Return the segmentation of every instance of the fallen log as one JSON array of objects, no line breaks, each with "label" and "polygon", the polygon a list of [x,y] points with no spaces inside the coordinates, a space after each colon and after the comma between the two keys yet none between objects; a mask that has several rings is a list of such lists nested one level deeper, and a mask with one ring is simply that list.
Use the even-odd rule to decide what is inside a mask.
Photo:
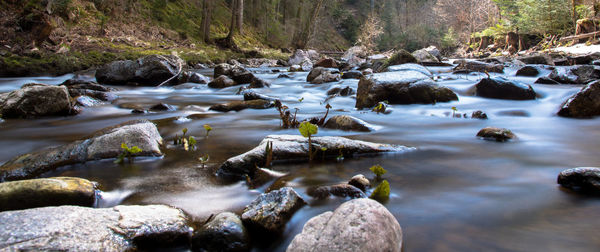
[{"label": "fallen log", "polygon": [[560,42],[573,40],[582,39],[598,36],[600,35],[600,31],[595,32],[583,34],[570,36],[561,38],[559,41]]}]

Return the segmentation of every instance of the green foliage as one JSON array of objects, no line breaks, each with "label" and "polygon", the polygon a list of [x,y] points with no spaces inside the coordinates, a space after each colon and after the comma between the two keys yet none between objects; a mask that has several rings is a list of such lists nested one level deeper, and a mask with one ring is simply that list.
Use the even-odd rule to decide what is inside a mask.
[{"label": "green foliage", "polygon": [[174,145],[182,145],[186,151],[195,150],[196,148],[197,140],[192,136],[186,137],[188,130],[189,129],[186,128],[182,129],[182,136],[180,136],[176,135],[173,141]]},{"label": "green foliage", "polygon": [[383,180],[374,190],[370,196],[370,198],[379,201],[385,201],[389,199],[390,191],[391,191],[389,183],[387,180]]},{"label": "green foliage", "polygon": [[455,47],[458,46],[458,35],[457,35],[452,27],[450,27],[441,39],[441,49],[450,49]]},{"label": "green foliage", "polygon": [[137,146],[134,146],[130,148],[124,142],[121,145],[121,149],[122,147],[123,151],[117,158],[114,162],[115,163],[119,164],[123,163],[125,158],[129,158],[128,159],[130,163],[133,162],[133,155],[139,153],[143,151]]},{"label": "green foliage", "polygon": [[302,122],[299,127],[299,132],[300,132],[302,136],[309,138],[313,135],[316,135],[318,132],[318,126],[311,123],[307,121],[303,122]]},{"label": "green foliage", "polygon": [[385,113],[387,108],[387,101],[382,101],[384,102],[379,102],[372,110],[372,111],[377,113],[377,114],[381,113]]},{"label": "green foliage", "polygon": [[198,158],[202,165],[202,168],[205,168],[206,163],[208,163],[210,159],[210,156],[207,154],[205,154],[205,155],[199,158]]},{"label": "green foliage", "polygon": [[542,1],[538,0],[493,0],[499,8],[504,19],[501,28],[510,27],[510,29],[502,29],[504,33],[510,30],[515,30],[517,26],[521,33],[550,34],[563,34],[573,29],[572,17],[571,9],[572,11],[571,1],[567,0],[546,0]]},{"label": "green foliage", "polygon": [[594,18],[594,7],[592,6],[581,5],[577,5],[575,9],[577,14],[578,19]]},{"label": "green foliage", "polygon": [[208,124],[204,124],[203,127],[206,131],[205,139],[206,138],[209,136],[210,131],[212,131],[212,127]]},{"label": "green foliage", "polygon": [[379,180],[386,172],[387,174],[387,170],[385,170],[381,165],[375,165],[369,168],[377,177]]}]

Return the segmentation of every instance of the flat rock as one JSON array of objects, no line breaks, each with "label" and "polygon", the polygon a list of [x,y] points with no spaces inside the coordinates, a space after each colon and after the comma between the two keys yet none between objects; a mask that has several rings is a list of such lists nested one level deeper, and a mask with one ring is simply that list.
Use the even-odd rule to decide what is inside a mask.
[{"label": "flat rock", "polygon": [[87,206],[90,207],[94,205],[96,198],[96,184],[85,179],[68,177],[55,177],[51,178],[34,179],[0,183],[0,211],[19,210],[39,207],[69,205]]},{"label": "flat rock", "polygon": [[282,233],[287,222],[297,210],[307,203],[290,187],[283,187],[281,189],[262,194],[245,208],[242,215],[242,221],[253,230],[257,231],[261,233],[273,234],[277,235]]},{"label": "flat rock", "polygon": [[78,111],[74,108],[68,89],[64,86],[56,86],[41,84],[25,84],[19,89],[10,92],[4,95],[0,101],[0,113],[3,118],[33,118],[45,116],[61,116],[77,114]]},{"label": "flat rock", "polygon": [[504,65],[500,64],[485,63],[485,62],[476,61],[458,60],[458,65],[453,69],[454,71],[477,72],[487,72],[504,73]]},{"label": "flat rock", "polygon": [[583,87],[578,93],[574,95],[562,104],[560,110],[558,111],[558,115],[563,117],[582,118],[587,118],[596,116],[600,115],[600,81],[595,81]]},{"label": "flat rock", "polygon": [[338,68],[338,65],[334,59],[330,58],[323,58],[319,60],[313,65],[313,68],[317,67],[332,68]]},{"label": "flat rock", "polygon": [[224,104],[213,105],[208,109],[221,112],[240,111],[246,109],[266,109],[274,107],[274,103],[272,101],[259,99],[243,101],[236,101]]},{"label": "flat rock", "polygon": [[197,231],[194,234],[192,240],[192,251],[244,251],[248,251],[250,247],[250,240],[249,235],[240,218],[236,214],[228,212],[224,212],[218,214],[212,218]]},{"label": "flat rock", "polygon": [[[245,179],[247,175],[253,178],[258,167],[263,166],[266,161],[266,146],[270,141],[273,145],[273,161],[277,162],[288,161],[308,161],[308,139],[299,135],[271,135],[263,139],[259,145],[253,149],[247,152],[229,159],[221,165],[217,172],[217,176],[222,178],[240,180]],[[355,155],[383,153],[388,152],[407,152],[415,149],[409,147],[374,143],[349,139],[341,137],[312,137],[312,144],[314,149],[318,150],[317,155],[322,156],[328,159],[334,159],[341,153],[346,157],[351,157]],[[327,148],[324,154],[322,148]]]},{"label": "flat rock", "polygon": [[516,138],[516,135],[509,130],[508,129],[492,127],[487,127],[483,129],[482,129],[477,133],[477,137],[480,137],[487,140],[494,140],[500,142],[504,142]]},{"label": "flat rock", "polygon": [[0,212],[0,222],[3,226],[0,230],[0,250],[13,251],[131,251],[148,248],[155,249],[162,246],[174,246],[186,243],[189,238],[190,228],[187,224],[186,216],[181,210],[162,205],[150,205],[148,206],[118,206],[111,208],[92,208],[73,206],[47,207],[24,210]]},{"label": "flat rock", "polygon": [[327,122],[322,126],[325,128],[332,129],[336,129],[348,131],[371,132],[371,127],[364,121],[354,117],[346,115],[336,115],[327,120]]},{"label": "flat rock", "polygon": [[317,199],[325,199],[332,195],[338,197],[347,198],[345,197],[354,198],[365,198],[368,196],[362,190],[352,185],[345,183],[335,185],[327,186],[321,186],[313,188],[310,188],[307,192],[308,195]]},{"label": "flat rock", "polygon": [[87,161],[110,158],[115,158],[123,152],[121,145],[123,143],[130,147],[137,146],[143,151],[133,156],[161,156],[162,152],[159,148],[163,140],[154,124],[146,120],[139,120],[127,122],[116,126],[103,129],[95,133],[87,139],[75,141],[71,143],[26,154],[13,158],[0,166],[0,182],[33,178],[45,172],[52,170],[61,166],[80,163]]},{"label": "flat rock", "polygon": [[581,66],[567,67],[555,68],[547,77],[553,80],[562,84],[587,84],[595,80],[600,79],[600,69],[596,69],[594,66],[586,65]]},{"label": "flat rock", "polygon": [[546,54],[531,54],[533,55],[529,55],[516,58],[522,62],[526,64],[537,64],[550,65],[554,65],[554,62],[551,56]]},{"label": "flat rock", "polygon": [[514,81],[510,81],[506,79],[498,77],[492,78],[486,78],[482,79],[479,83],[475,85],[475,95],[482,97],[499,99],[518,100],[532,100],[536,99],[536,93],[530,85],[522,84]]},{"label": "flat rock", "polygon": [[458,96],[451,90],[432,81],[429,76],[419,71],[406,70],[408,71],[398,71],[374,74],[368,79],[364,78],[360,80],[358,86],[356,103],[355,107],[359,109],[367,108],[371,108],[381,101],[387,101],[391,104],[434,104],[438,102],[446,102],[458,100]]},{"label": "flat rock", "polygon": [[557,183],[564,187],[577,191],[585,192],[598,193],[600,192],[600,168],[592,167],[580,167],[578,168],[574,168],[563,171],[560,173],[557,179]]},{"label": "flat rock", "polygon": [[414,71],[416,71],[421,73],[431,78],[433,75],[427,68],[421,65],[412,63],[406,63],[408,64],[397,65],[393,65],[388,67],[388,71],[391,72]]},{"label": "flat rock", "polygon": [[286,251],[290,252],[303,251],[301,252],[320,251],[336,252],[349,251],[381,251],[398,252],[402,251],[403,236],[401,227],[393,215],[382,204],[370,199],[355,199],[345,203],[340,206],[333,212],[329,211],[312,218],[305,224],[302,232],[296,236],[288,247]]}]

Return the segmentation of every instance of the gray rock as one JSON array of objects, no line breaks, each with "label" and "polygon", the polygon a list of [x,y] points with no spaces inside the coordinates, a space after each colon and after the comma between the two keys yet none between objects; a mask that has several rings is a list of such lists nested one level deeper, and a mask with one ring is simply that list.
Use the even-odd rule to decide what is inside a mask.
[{"label": "gray rock", "polygon": [[260,94],[256,92],[248,90],[246,90],[242,92],[245,101],[256,100],[263,100],[274,101],[277,99],[266,95]]},{"label": "gray rock", "polygon": [[301,234],[298,234],[287,248],[288,252],[303,251],[301,252],[318,251],[338,252],[347,251],[383,251],[398,252],[402,251],[403,236],[401,227],[393,215],[382,204],[370,199],[355,199],[345,203],[340,206],[333,212],[329,211],[312,218],[305,224]]},{"label": "gray rock", "polygon": [[389,66],[388,69],[389,72],[393,72],[412,71],[416,71],[421,73],[431,78],[433,75],[427,68],[421,65],[412,63],[408,63],[406,64]]},{"label": "gray rock", "polygon": [[345,96],[343,97],[349,96],[355,94],[355,92],[350,86],[346,86],[345,88],[336,87],[329,90],[327,93],[328,96]]},{"label": "gray rock", "polygon": [[563,117],[582,118],[587,118],[600,115],[600,81],[595,81],[583,87],[578,93],[574,95],[562,104],[560,110],[558,111],[558,115]]},{"label": "gray rock", "polygon": [[76,105],[83,107],[90,107],[95,106],[102,103],[102,102],[98,100],[88,96],[79,96],[74,99],[76,103]]},{"label": "gray rock", "polygon": [[216,78],[217,78],[223,75],[227,76],[231,75],[231,71],[233,67],[233,66],[226,63],[222,63],[215,66],[214,71],[213,77]]},{"label": "gray rock", "polygon": [[548,77],[553,80],[563,84],[587,84],[592,81],[600,79],[600,69],[596,69],[594,66],[584,65],[582,66],[568,67],[556,68],[552,71]]},{"label": "gray rock", "polygon": [[533,66],[525,66],[521,68],[516,72],[516,76],[520,76],[535,77],[539,75],[540,73],[539,69]]},{"label": "gray rock", "polygon": [[185,214],[181,210],[162,205],[150,205],[148,206],[119,206],[112,208],[102,208],[98,209],[74,206],[48,207],[14,211],[0,212],[0,222],[3,226],[0,230],[0,250],[13,251],[128,251],[184,244],[189,240],[190,231]]},{"label": "gray rock", "polygon": [[351,178],[351,180],[347,183],[354,186],[357,188],[358,188],[364,192],[366,192],[367,189],[371,187],[370,182],[364,175],[360,174],[358,174]]},{"label": "gray rock", "polygon": [[282,233],[287,222],[297,210],[307,203],[290,187],[285,187],[278,190],[262,194],[245,208],[242,215],[242,221],[251,229],[260,233],[275,234],[280,234]]},{"label": "gray rock", "polygon": [[239,84],[235,82],[235,81],[224,75],[222,75],[216,78],[208,84],[208,87],[213,88],[224,88],[239,85]]},{"label": "gray rock", "polygon": [[458,60],[456,63],[458,62],[458,65],[453,69],[454,71],[471,72],[490,72],[503,73],[504,71],[504,65],[500,64],[495,64],[476,61]]},{"label": "gray rock", "polygon": [[179,82],[180,84],[187,83],[208,84],[210,81],[210,79],[202,74],[190,71],[186,71],[182,73],[181,73],[179,78]]},{"label": "gray rock", "polygon": [[534,54],[530,55],[519,57],[516,59],[526,64],[537,64],[550,65],[554,65],[554,61],[553,61],[552,57],[546,54]]},{"label": "gray rock", "polygon": [[313,84],[320,84],[328,82],[333,82],[341,80],[341,77],[338,70],[320,67],[314,67],[310,72],[307,77],[307,82],[309,82]]},{"label": "gray rock", "polygon": [[557,183],[564,187],[574,190],[584,192],[600,193],[600,168],[592,167],[581,167],[579,168],[574,168],[563,171],[560,173],[557,179]]},{"label": "gray rock", "polygon": [[248,251],[250,247],[250,240],[249,235],[240,218],[236,214],[228,212],[218,214],[212,218],[195,233],[192,239],[192,251],[229,251],[233,252],[242,251]]},{"label": "gray rock", "polygon": [[426,48],[424,48],[413,52],[412,55],[416,58],[418,62],[439,62],[439,59],[428,51]]},{"label": "gray rock", "polygon": [[[378,61],[383,63],[381,64],[377,64],[377,67],[372,68],[377,72],[385,72],[389,66],[398,65],[409,63],[418,63],[418,61],[412,54],[407,51],[403,49],[402,49],[392,55],[389,59],[382,61]],[[375,62],[374,65],[375,66]]]},{"label": "gray rock", "polygon": [[75,78],[64,81],[60,86],[66,86],[68,90],[71,97],[87,96],[101,101],[111,101],[115,100],[119,97],[113,93],[111,93],[117,89],[106,87],[95,82],[82,80],[80,79]]},{"label": "gray rock", "polygon": [[313,66],[313,68],[317,67],[330,68],[338,68],[338,64],[337,63],[334,59],[326,57],[324,58],[322,58],[316,62],[315,63]]},{"label": "gray rock", "polygon": [[[96,72],[95,77],[99,83],[112,84],[118,84],[137,83],[143,85],[153,86],[161,84],[165,81],[179,74],[185,64],[185,62],[179,57],[172,55],[149,55],[134,61],[129,60],[112,62],[100,68]],[[176,83],[178,79],[174,78],[170,83]]]},{"label": "gray rock", "polygon": [[259,99],[243,101],[236,101],[224,104],[220,104],[211,106],[208,110],[220,111],[218,112],[240,111],[246,109],[266,109],[274,107],[274,103],[272,101]]},{"label": "gray rock", "polygon": [[347,198],[345,197],[354,198],[365,198],[368,196],[362,190],[350,184],[343,183],[335,185],[327,186],[321,186],[314,188],[310,188],[307,192],[308,195],[317,199],[325,199],[332,195],[338,197]]},{"label": "gray rock", "polygon": [[546,76],[543,76],[539,78],[533,83],[538,84],[552,85],[556,85],[560,84],[560,83]]},{"label": "gray rock", "polygon": [[146,120],[139,120],[127,122],[116,126],[103,129],[93,134],[90,138],[73,142],[68,144],[22,155],[9,160],[0,167],[0,182],[32,178],[46,172],[65,165],[80,163],[87,161],[110,158],[115,158],[123,152],[121,145],[123,143],[130,147],[137,146],[143,151],[133,156],[161,156],[162,154],[159,147],[163,140],[154,124]]},{"label": "gray rock", "polygon": [[[299,135],[271,135],[263,139],[259,145],[253,149],[247,152],[229,159],[221,165],[217,172],[217,176],[228,179],[234,179],[238,180],[245,179],[247,175],[253,178],[258,167],[263,166],[266,161],[266,147],[267,143],[271,142],[273,146],[273,161],[277,162],[286,161],[308,161],[308,139]],[[357,140],[353,140],[341,137],[312,137],[312,147],[318,151],[317,155],[322,156],[328,159],[334,159],[341,153],[346,157],[351,157],[355,155],[391,152],[407,152],[415,149],[407,147],[366,142]],[[327,148],[327,150],[323,153],[321,148]]]},{"label": "gray rock", "polygon": [[289,69],[289,72],[299,72],[303,71],[302,66],[298,65],[291,65]]},{"label": "gray rock", "polygon": [[325,128],[334,129],[338,129],[348,131],[370,132],[371,129],[366,122],[357,118],[351,116],[345,115],[336,115],[327,120],[327,122],[322,126]]},{"label": "gray rock", "polygon": [[234,66],[231,70],[229,77],[237,83],[240,84],[247,84],[252,82],[255,78],[255,76],[249,71],[239,66]]},{"label": "gray rock", "polygon": [[258,78],[254,78],[249,86],[249,88],[263,88],[272,86],[270,84],[270,83],[262,79]]},{"label": "gray rock", "polygon": [[341,79],[359,79],[365,76],[363,74],[361,71],[355,70],[349,70],[351,71],[344,72],[341,77],[343,78]]},{"label": "gray rock", "polygon": [[511,131],[507,129],[501,128],[491,127],[487,127],[483,129],[482,129],[477,133],[477,137],[480,137],[486,140],[494,140],[500,142],[504,142],[516,138],[516,135]]},{"label": "gray rock", "polygon": [[536,99],[536,93],[531,86],[512,81],[499,77],[495,77],[493,78],[486,78],[482,79],[479,83],[475,85],[475,95],[482,97],[499,99],[520,100],[532,100]]},{"label": "gray rock", "polygon": [[408,71],[390,72],[374,74],[368,79],[364,78],[359,81],[357,93],[356,108],[360,109],[374,107],[378,102],[387,101],[391,104],[434,104],[438,102],[446,102],[458,100],[458,96],[451,90],[432,81],[429,76],[418,71],[406,70]]},{"label": "gray rock", "polygon": [[163,103],[159,103],[159,104],[154,105],[148,109],[151,111],[174,111],[177,109],[173,106],[168,104]]},{"label": "gray rock", "polygon": [[[294,52],[294,54],[289,58],[288,63],[290,65],[303,65],[303,63],[308,62],[315,61],[319,59],[320,57],[318,53],[316,51],[312,50],[303,50],[299,49]],[[312,67],[312,62],[311,65]]]},{"label": "gray rock", "polygon": [[71,96],[65,86],[54,86],[42,84],[25,84],[20,89],[12,91],[5,95],[0,104],[0,112],[3,118],[32,118],[44,116],[61,116],[77,114],[78,110],[75,110],[74,105],[71,101]]},{"label": "gray rock", "polygon": [[0,183],[0,211],[19,210],[39,207],[69,205],[87,206],[90,207],[94,205],[96,198],[96,183],[81,178],[63,177],[35,179]]},{"label": "gray rock", "polygon": [[471,116],[471,118],[475,119],[479,119],[484,120],[488,119],[488,118],[487,114],[482,111],[478,110],[480,111],[474,111]]}]

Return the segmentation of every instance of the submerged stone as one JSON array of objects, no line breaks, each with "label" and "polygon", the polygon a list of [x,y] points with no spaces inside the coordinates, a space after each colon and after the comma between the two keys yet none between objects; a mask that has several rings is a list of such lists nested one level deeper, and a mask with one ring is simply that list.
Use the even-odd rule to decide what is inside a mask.
[{"label": "submerged stone", "polygon": [[557,183],[564,187],[577,191],[585,192],[600,193],[600,168],[592,167],[581,167],[577,168],[574,168],[563,171],[560,173],[557,179]]},{"label": "submerged stone", "polygon": [[487,127],[477,132],[477,137],[480,137],[487,140],[494,140],[500,142],[504,142],[508,140],[515,139],[516,137],[513,132],[507,129],[492,127]]},{"label": "submerged stone", "polygon": [[262,194],[245,208],[242,217],[242,221],[253,230],[262,233],[280,235],[289,220],[296,211],[307,203],[290,187],[285,187],[278,190]]}]

